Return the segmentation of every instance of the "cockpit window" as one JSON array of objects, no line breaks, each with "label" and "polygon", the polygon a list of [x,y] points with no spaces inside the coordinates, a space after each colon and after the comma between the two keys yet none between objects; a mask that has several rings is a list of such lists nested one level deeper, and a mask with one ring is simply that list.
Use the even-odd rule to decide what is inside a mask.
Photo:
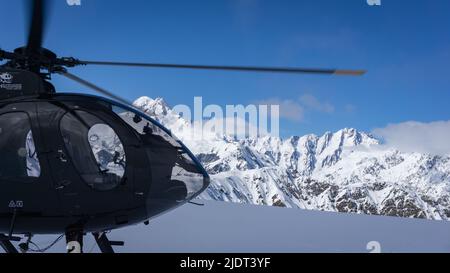
[{"label": "cockpit window", "polygon": [[29,119],[27,114],[23,112],[13,112],[0,115],[0,149],[3,153],[0,157],[0,178],[20,178],[27,177],[36,178],[41,176],[41,170]]},{"label": "cockpit window", "polygon": [[150,119],[145,116],[117,106],[113,106],[113,111],[137,132],[141,135],[144,142],[144,145],[151,156],[152,180],[152,190],[154,194],[154,198],[163,198],[178,201],[183,201],[191,198],[203,189],[206,184],[207,175],[203,171],[200,165],[196,163],[181,142]]},{"label": "cockpit window", "polygon": [[125,175],[126,163],[126,158],[123,144],[113,129],[103,121],[97,117],[84,111],[78,110],[66,114],[61,120],[60,126],[62,135],[66,148],[73,163],[77,170],[88,185],[97,190],[105,191],[113,189],[120,185]]}]

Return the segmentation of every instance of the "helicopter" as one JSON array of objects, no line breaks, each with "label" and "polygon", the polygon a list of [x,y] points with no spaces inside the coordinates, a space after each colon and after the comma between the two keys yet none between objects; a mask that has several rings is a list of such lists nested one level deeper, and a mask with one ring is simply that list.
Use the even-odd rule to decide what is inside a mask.
[{"label": "helicopter", "polygon": [[[68,253],[83,252],[83,237],[89,233],[93,235],[102,253],[114,253],[113,246],[122,246],[124,242],[110,241],[106,234],[111,230],[142,223],[148,225],[151,219],[192,201],[209,186],[210,178],[200,162],[187,147],[166,128],[122,97],[70,73],[69,68],[89,65],[158,68],[280,73],[299,73],[358,76],[365,74],[363,70],[318,69],[273,67],[224,66],[96,61],[81,60],[71,57],[60,57],[42,46],[48,2],[44,0],[30,0],[30,21],[27,44],[12,51],[0,50],[0,73],[0,183],[2,187],[0,194],[0,245],[8,254],[20,251],[11,243],[26,240],[18,246],[23,253],[29,251],[32,237],[39,234],[57,234],[66,239]],[[72,93],[58,93],[51,82],[53,74],[61,75],[101,94],[102,96]]]}]

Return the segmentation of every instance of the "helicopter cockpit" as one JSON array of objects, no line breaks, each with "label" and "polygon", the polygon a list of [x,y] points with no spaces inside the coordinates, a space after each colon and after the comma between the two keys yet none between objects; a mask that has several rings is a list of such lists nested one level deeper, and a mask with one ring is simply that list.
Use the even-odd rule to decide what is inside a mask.
[{"label": "helicopter cockpit", "polygon": [[[111,191],[130,178],[128,165],[137,166],[136,162],[129,164],[128,160],[135,160],[136,149],[130,149],[130,139],[138,140],[140,153],[144,152],[149,162],[151,176],[150,189],[148,196],[150,199],[169,200],[180,202],[189,200],[206,188],[209,183],[209,178],[201,165],[187,148],[165,128],[156,121],[138,110],[112,101],[101,99],[97,105],[107,106],[110,111],[109,118],[104,118],[90,107],[83,107],[83,102],[65,103],[73,110],[68,112],[60,119],[60,130],[68,155],[85,182],[93,189],[99,191]],[[111,118],[114,113],[135,134],[124,134],[119,128],[118,121]],[[92,151],[91,155],[85,151]]]},{"label": "helicopter cockpit", "polygon": [[[76,168],[88,185],[98,191],[111,191],[131,178],[130,172],[134,172],[135,184],[140,183],[136,180],[142,179],[135,168],[138,164],[137,153],[144,153],[146,158],[141,158],[141,161],[149,160],[145,170],[150,173],[151,181],[147,179],[146,184],[151,186],[148,193],[148,200],[169,200],[177,202],[183,202],[191,199],[204,190],[209,185],[209,178],[206,172],[191,152],[168,130],[150,117],[138,110],[100,97],[97,105],[101,106],[99,110],[105,106],[109,109],[108,117],[102,117],[99,111],[94,111],[92,103],[83,108],[83,103],[79,102],[68,103],[67,96],[55,96],[61,98],[72,111],[68,111],[60,121],[60,129],[66,149]],[[120,118],[122,124],[134,132],[127,135],[118,121],[111,118],[112,114]],[[92,151],[91,155],[84,151]]]}]

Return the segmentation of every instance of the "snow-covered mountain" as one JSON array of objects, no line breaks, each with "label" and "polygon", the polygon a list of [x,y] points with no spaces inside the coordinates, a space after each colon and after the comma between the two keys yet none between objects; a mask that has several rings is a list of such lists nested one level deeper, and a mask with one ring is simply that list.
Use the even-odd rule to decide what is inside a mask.
[{"label": "snow-covered mountain", "polygon": [[162,99],[153,99],[142,97],[136,101],[135,105],[173,131],[200,159],[211,176],[212,184],[200,197],[204,199],[263,205],[268,205],[328,211],[357,213],[443,220],[450,220],[450,157],[413,153],[405,153],[385,147],[372,135],[352,129],[344,129],[333,133],[329,132],[322,136],[310,135],[299,137],[295,136],[284,140],[276,137],[266,136],[253,139],[237,140],[226,136],[210,135],[201,140],[193,140],[189,134],[191,127],[190,123],[171,110]]}]

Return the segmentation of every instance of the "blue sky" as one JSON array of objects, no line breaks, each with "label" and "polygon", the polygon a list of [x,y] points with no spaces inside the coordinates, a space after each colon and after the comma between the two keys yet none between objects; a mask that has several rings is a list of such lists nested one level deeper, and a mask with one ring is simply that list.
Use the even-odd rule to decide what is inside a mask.
[{"label": "blue sky", "polygon": [[[172,70],[94,67],[72,69],[75,73],[131,100],[140,96],[163,97],[170,105],[183,104],[193,105],[193,96],[203,96],[204,104],[247,104],[264,101],[276,101],[282,104],[283,118],[281,122],[281,132],[283,136],[311,133],[319,134],[347,127],[368,131],[391,124],[409,121],[430,122],[450,119],[450,79],[449,75],[450,53],[450,2],[446,0],[421,1],[413,0],[382,1],[381,7],[369,7],[364,0],[295,0],[291,1],[261,0],[203,0],[177,1],[135,0],[131,1],[109,0],[82,0],[81,7],[69,7],[64,0],[54,0],[44,45],[62,56],[71,56],[88,60],[135,61],[205,64],[320,67],[368,69],[368,74],[360,78],[301,75],[288,75]],[[0,0],[2,6],[0,47],[9,50],[25,43],[25,15],[22,1]],[[83,87],[55,76],[56,89],[63,91],[89,91]]]}]

